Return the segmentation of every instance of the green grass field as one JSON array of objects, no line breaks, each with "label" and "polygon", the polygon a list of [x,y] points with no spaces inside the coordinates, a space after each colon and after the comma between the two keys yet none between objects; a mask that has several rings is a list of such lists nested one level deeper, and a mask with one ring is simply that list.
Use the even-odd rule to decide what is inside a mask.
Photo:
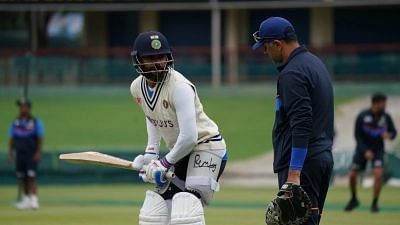
[{"label": "green grass field", "polygon": [[[34,113],[44,120],[46,130],[45,151],[68,151],[95,148],[105,151],[112,150],[138,151],[144,148],[146,141],[145,124],[143,114],[131,98],[127,87],[33,87],[30,91],[34,106]],[[144,197],[144,191],[150,186],[140,185],[113,185],[79,185],[40,186],[39,190],[42,208],[38,211],[17,211],[13,206],[17,193],[16,186],[0,186],[0,225],[102,225],[137,224],[137,216]],[[261,84],[252,86],[236,87],[226,87],[217,90],[209,87],[199,87],[199,93],[207,114],[217,122],[227,142],[230,153],[230,159],[237,160],[256,155],[271,149],[271,132],[274,115],[275,84]],[[243,225],[264,224],[264,209],[267,201],[273,197],[276,190],[272,188],[265,189],[257,188],[222,187],[222,191],[217,193],[214,203],[206,209],[207,224],[230,225]],[[382,225],[397,224],[400,219],[400,189],[385,187],[382,194],[381,203],[382,213],[372,214],[368,211],[371,200],[371,189],[360,189],[361,208],[351,213],[344,213],[342,210],[349,196],[348,190],[344,188],[334,188],[329,193],[322,225]],[[18,89],[1,87],[0,93],[0,151],[4,152],[7,148],[7,130],[11,121],[18,114],[14,103],[20,93]],[[361,86],[344,84],[337,86],[335,102],[337,106],[357,96],[364,96],[382,87],[378,85]],[[384,89],[399,95],[398,84],[386,84]]]},{"label": "green grass field", "polygon": [[[116,225],[137,224],[139,210],[144,196],[144,191],[151,186],[141,185],[85,185],[81,186],[41,186],[40,191],[41,209],[37,211],[18,211],[13,206],[16,194],[16,186],[0,186],[0,218],[1,224],[8,225],[53,225],[57,224],[68,225]],[[400,189],[385,187],[380,200],[381,212],[377,214],[369,213],[369,204],[371,200],[371,189],[360,189],[361,206],[353,212],[347,213],[342,210],[349,196],[347,188],[332,188],[329,193],[321,225],[390,225],[397,224],[400,219]],[[222,191],[215,195],[215,200],[211,206],[206,209],[206,216],[207,224],[213,225],[249,225],[264,224],[264,209],[267,201],[273,197],[275,192],[274,188],[254,188],[222,187]]]},{"label": "green grass field", "polygon": [[[45,151],[69,151],[95,148],[104,151],[112,150],[139,151],[143,149],[147,143],[147,138],[144,115],[130,95],[128,88],[114,87],[105,87],[103,88],[60,88],[37,88],[32,90],[33,113],[42,119],[46,128],[45,145]],[[219,126],[220,130],[227,142],[231,159],[237,159],[260,153],[271,148],[271,132],[274,115],[273,107],[274,103],[274,95],[271,95],[272,85],[252,91],[248,88],[238,92],[234,90],[218,91],[211,89],[200,89],[199,93],[206,112]],[[10,92],[0,93],[0,107],[2,111],[0,115],[0,134],[6,134],[10,123],[17,114],[17,108],[14,103],[19,94],[17,90],[11,90]],[[7,149],[6,135],[0,135],[0,149]]]},{"label": "green grass field", "polygon": [[[127,83],[126,87],[120,86],[86,87],[69,87],[61,86],[45,87],[39,86],[30,88],[30,97],[33,102],[33,113],[44,121],[46,132],[44,151],[72,151],[90,149],[97,149],[103,151],[141,151],[147,144],[144,115],[131,98]],[[271,149],[271,132],[274,119],[274,103],[276,87],[274,83],[259,84],[238,86],[234,87],[224,87],[217,89],[200,86],[198,91],[206,112],[219,126],[221,132],[227,142],[231,160],[242,159],[262,153]],[[11,122],[17,115],[16,99],[20,96],[21,90],[16,87],[1,87],[0,92],[0,151],[6,152],[8,139],[6,134]],[[363,96],[377,90],[381,89],[382,84],[335,84],[336,96],[335,101],[336,107],[345,102],[357,96]],[[390,94],[400,94],[397,83],[385,84],[385,90]]]}]

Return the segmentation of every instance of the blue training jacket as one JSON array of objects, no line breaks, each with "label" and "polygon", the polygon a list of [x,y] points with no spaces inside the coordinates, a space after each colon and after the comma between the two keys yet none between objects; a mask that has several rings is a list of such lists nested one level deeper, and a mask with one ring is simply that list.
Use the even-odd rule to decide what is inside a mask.
[{"label": "blue training jacket", "polygon": [[371,108],[360,112],[356,120],[355,127],[355,137],[357,142],[356,149],[357,153],[364,153],[368,148],[375,152],[384,151],[384,143],[382,135],[386,132],[388,132],[392,134],[391,140],[395,138],[397,134],[392,118],[387,112],[377,116],[372,113]]},{"label": "blue training jacket", "polygon": [[16,118],[12,123],[9,130],[9,137],[14,139],[14,147],[18,154],[28,154],[28,155],[32,154],[36,151],[38,138],[42,138],[44,135],[44,129],[43,124],[40,119],[35,118],[31,117],[29,118]]},{"label": "blue training jacket", "polygon": [[314,156],[322,152],[332,150],[334,130],[333,126],[334,110],[333,90],[329,73],[320,59],[308,51],[304,46],[300,46],[292,52],[285,64],[281,65],[276,69],[280,72],[277,83],[277,91],[275,111],[276,111],[275,123],[273,129],[274,165],[274,172],[277,172],[288,167],[290,160],[292,147],[308,149],[308,153],[304,163],[307,163],[307,158]]}]

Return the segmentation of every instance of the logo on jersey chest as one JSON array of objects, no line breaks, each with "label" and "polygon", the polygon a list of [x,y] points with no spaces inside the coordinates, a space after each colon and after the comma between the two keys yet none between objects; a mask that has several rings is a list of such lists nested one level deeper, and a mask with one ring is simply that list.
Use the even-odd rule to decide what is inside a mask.
[{"label": "logo on jersey chest", "polygon": [[368,115],[365,115],[367,116],[364,116],[363,121],[364,119],[364,123],[371,123],[373,120],[372,116]]},{"label": "logo on jersey chest", "polygon": [[165,100],[163,100],[163,107],[166,109],[168,109],[169,105],[169,103]]},{"label": "logo on jersey chest", "polygon": [[170,128],[174,127],[174,123],[170,120],[154,119],[153,119],[148,116],[146,116],[151,123],[156,127],[165,128]]},{"label": "logo on jersey chest", "polygon": [[380,126],[381,127],[386,126],[386,120],[384,116],[382,116],[378,122],[378,126]]},{"label": "logo on jersey chest", "polygon": [[22,122],[20,120],[16,120],[15,122],[15,126],[19,129],[30,130],[34,130],[35,128],[35,124],[33,120],[30,120]]},{"label": "logo on jersey chest", "polygon": [[135,99],[136,103],[140,105],[142,101],[140,97],[136,97]]},{"label": "logo on jersey chest", "polygon": [[33,130],[34,128],[34,121],[32,120],[31,119],[28,123],[26,128],[29,130]]},{"label": "logo on jersey chest", "polygon": [[[381,116],[377,122],[377,126],[379,127],[383,127],[387,125],[386,123],[386,119],[385,116]],[[363,122],[366,123],[370,124],[374,122],[374,120],[372,116],[368,115],[366,115],[365,117],[364,115]]]},{"label": "logo on jersey chest", "polygon": [[17,120],[14,122],[13,129],[13,134],[19,137],[28,137],[35,134],[36,131],[35,124],[34,120]]}]

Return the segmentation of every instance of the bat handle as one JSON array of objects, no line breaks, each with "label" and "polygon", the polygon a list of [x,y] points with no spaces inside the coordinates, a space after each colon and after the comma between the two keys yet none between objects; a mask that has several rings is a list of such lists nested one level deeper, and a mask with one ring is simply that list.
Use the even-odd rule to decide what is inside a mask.
[{"label": "bat handle", "polygon": [[[135,162],[133,163],[132,164],[132,168],[133,170],[140,171],[141,169],[146,170],[147,166],[148,165],[144,165],[136,162],[135,164]],[[171,171],[167,171],[165,175],[165,179],[169,181],[170,181],[176,177],[175,173]]]},{"label": "bat handle", "polygon": [[[138,171],[145,168],[148,165],[145,165],[144,158],[144,156],[142,155],[138,155],[133,161],[131,164],[132,169]],[[175,173],[171,171],[167,171],[167,173],[165,175],[165,180],[166,178],[169,182],[170,181],[175,177]]]},{"label": "bat handle", "polygon": [[174,172],[170,171],[167,171],[166,175],[165,173],[165,178],[170,181],[176,177],[174,176],[176,176]]}]

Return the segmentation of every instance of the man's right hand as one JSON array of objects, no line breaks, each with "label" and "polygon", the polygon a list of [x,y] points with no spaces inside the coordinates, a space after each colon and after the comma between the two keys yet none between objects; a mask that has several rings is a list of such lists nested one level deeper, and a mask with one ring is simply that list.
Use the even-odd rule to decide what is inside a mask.
[{"label": "man's right hand", "polygon": [[382,136],[383,139],[386,140],[391,140],[393,135],[391,134],[393,133],[388,132],[384,132]]},{"label": "man's right hand", "polygon": [[368,149],[364,154],[365,159],[368,160],[372,160],[374,158],[374,154],[372,150],[370,149]]},{"label": "man's right hand", "polygon": [[138,171],[142,169],[143,166],[147,165],[153,160],[158,160],[159,157],[158,154],[152,154],[146,153],[143,155],[139,154],[141,155],[136,156],[132,163],[132,168]]},{"label": "man's right hand", "polygon": [[152,160],[157,160],[159,159],[159,155],[157,154],[149,153],[145,153],[143,159],[144,157],[144,165],[148,165]]},{"label": "man's right hand", "polygon": [[162,163],[158,160],[153,160],[148,164],[146,165],[140,170],[139,175],[144,182],[154,183],[158,186],[161,186],[168,181],[167,172],[169,168],[164,167]]}]

